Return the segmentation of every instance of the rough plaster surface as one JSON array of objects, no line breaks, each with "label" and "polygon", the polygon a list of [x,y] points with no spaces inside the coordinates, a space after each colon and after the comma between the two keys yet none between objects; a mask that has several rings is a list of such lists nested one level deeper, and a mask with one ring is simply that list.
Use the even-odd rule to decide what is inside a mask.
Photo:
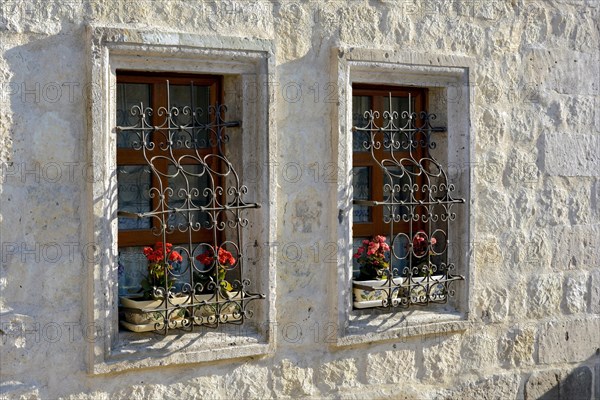
[{"label": "rough plaster surface", "polygon": [[[0,398],[136,399],[149,398],[247,398],[298,397],[431,399],[534,398],[553,389],[564,374],[585,363],[568,378],[585,384],[594,373],[596,399],[599,395],[600,369],[584,366],[598,364],[600,297],[600,169],[598,165],[600,122],[599,4],[593,0],[389,1],[315,2],[220,2],[143,0],[58,2],[51,0],[4,1],[0,5],[0,192]],[[245,41],[267,39],[276,42],[276,133],[280,152],[269,156],[278,163],[279,243],[295,243],[302,251],[300,258],[282,255],[276,268],[278,280],[277,306],[280,322],[301,327],[300,341],[289,329],[276,328],[277,348],[274,356],[149,369],[105,376],[86,374],[85,350],[103,328],[85,326],[83,310],[87,272],[80,267],[93,251],[81,242],[86,194],[85,126],[87,89],[84,32],[86,23],[135,29],[143,27],[167,41],[169,31],[216,36],[233,36]],[[336,243],[328,223],[339,212],[331,207],[336,185],[329,178],[337,149],[331,147],[331,108],[327,83],[338,81],[329,72],[331,46],[397,50],[435,55],[462,55],[475,58],[472,121],[476,128],[474,165],[460,166],[459,171],[475,170],[473,215],[479,243],[494,243],[485,254],[479,254],[475,269],[473,328],[462,331],[334,349],[330,345],[328,268],[333,268],[326,245]],[[522,379],[541,368],[553,372]]]}]

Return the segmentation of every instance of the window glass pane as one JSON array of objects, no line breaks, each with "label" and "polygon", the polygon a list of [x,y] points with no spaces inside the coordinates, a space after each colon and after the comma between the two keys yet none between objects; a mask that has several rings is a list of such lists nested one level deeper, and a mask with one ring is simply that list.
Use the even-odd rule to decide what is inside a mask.
[{"label": "window glass pane", "polygon": [[[182,165],[183,169],[179,170],[173,165],[168,166],[169,183],[169,187],[173,189],[173,193],[169,200],[169,208],[193,209],[208,205],[210,199],[204,195],[204,190],[209,187],[209,182],[208,173],[202,165]],[[175,213],[169,215],[168,224],[176,228],[188,226],[190,221],[195,229],[199,228],[198,223],[204,228],[208,221],[208,213],[199,211],[183,211]]]},{"label": "window glass pane", "polygon": [[[353,125],[356,127],[365,127],[369,121],[364,115],[365,111],[371,110],[371,96],[353,96],[352,105],[353,111],[352,109]],[[364,147],[363,143],[367,140],[370,140],[368,134],[366,133],[353,132],[353,152],[362,152],[367,151]]]},{"label": "window glass pane", "polygon": [[[353,240],[353,250],[352,254],[355,255],[359,247],[361,247],[363,240],[367,240],[371,238],[365,237],[354,237]],[[360,271],[360,264],[358,263],[356,258],[352,257],[353,273],[353,277],[357,277],[359,275]]]},{"label": "window glass pane", "polygon": [[[150,101],[151,89],[149,84],[118,83],[117,86],[117,126],[136,126],[140,122],[139,115],[131,109],[135,106],[142,106],[146,108],[151,106]],[[140,131],[125,130],[118,133],[117,138],[117,147],[128,148],[134,147],[134,143],[141,144],[142,139]],[[150,125],[152,121],[145,121]]]},{"label": "window glass pane", "polygon": [[[393,120],[395,127],[398,128],[405,127],[406,123],[408,122],[408,118],[402,118],[402,111],[409,111],[409,102],[408,97],[404,97],[392,96],[391,98],[392,112],[397,112],[397,114]],[[388,96],[384,100],[384,111],[390,112],[390,100]],[[414,105],[415,105],[414,99],[412,99],[411,112],[415,111]],[[390,118],[385,118],[385,123],[387,124]]]},{"label": "window glass pane", "polygon": [[[406,202],[410,200],[408,188],[410,186],[411,180],[408,174],[405,170],[398,168],[387,168],[388,173],[384,174],[384,180],[383,197],[385,202],[392,203]],[[384,208],[384,221],[390,221],[401,222],[400,217],[409,213],[409,209],[407,206],[399,205],[386,205]]]},{"label": "window glass pane", "polygon": [[[370,172],[370,167],[353,167],[353,198],[359,200],[369,200],[371,191]],[[354,223],[368,222],[371,220],[370,207],[355,204],[353,207],[353,219]]]},{"label": "window glass pane", "polygon": [[118,259],[118,291],[120,296],[130,296],[137,293],[141,294],[141,282],[147,273],[147,260],[143,253],[143,247],[125,247],[123,248],[119,248]]},{"label": "window glass pane", "polygon": [[[391,115],[388,115],[384,112],[390,112],[390,97],[383,98],[384,110],[383,116],[384,118],[384,125],[393,130],[411,128],[408,124],[409,118],[402,118],[402,114],[404,111],[409,112],[409,102],[408,97],[391,96]],[[407,151],[409,147],[410,134],[398,131],[394,131],[390,132],[386,132],[384,141],[388,149],[390,142],[393,142],[394,148],[398,151]],[[412,105],[411,112],[414,112],[414,101],[411,101]],[[393,125],[388,125],[391,117],[395,117],[392,119]]]},{"label": "window glass pane", "polygon": [[[149,190],[151,183],[151,173],[149,167],[134,165],[132,166],[119,166],[117,171],[118,189],[118,207],[119,211],[125,211],[135,213],[151,212],[151,200],[149,194]],[[151,228],[151,218],[145,218],[139,219],[135,218],[118,217],[118,230],[147,229]]]},{"label": "window glass pane", "polygon": [[210,86],[170,85],[170,98],[171,110],[175,107],[178,111],[178,115],[174,115],[174,121],[178,125],[183,125],[188,127],[184,130],[174,132],[174,148],[197,148],[210,147],[208,140],[209,138],[207,130],[199,128],[199,125],[210,123],[209,107],[210,103]]},{"label": "window glass pane", "polygon": [[408,265],[408,260],[407,256],[408,250],[408,239],[403,235],[397,235],[393,238],[387,237],[391,249],[390,256],[392,267],[395,271],[395,276],[404,275],[404,270]]}]

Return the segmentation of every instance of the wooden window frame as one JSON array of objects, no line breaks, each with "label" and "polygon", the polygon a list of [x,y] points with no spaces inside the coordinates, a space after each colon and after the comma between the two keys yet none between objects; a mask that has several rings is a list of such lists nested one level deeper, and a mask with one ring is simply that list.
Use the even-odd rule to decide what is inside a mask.
[{"label": "wooden window frame", "polygon": [[[377,126],[383,126],[383,112],[385,103],[390,97],[406,97],[410,94],[414,102],[415,110],[411,110],[418,116],[420,112],[426,110],[428,99],[428,92],[426,88],[363,84],[354,83],[352,87],[352,96],[366,96],[371,97],[371,109],[380,111],[379,115],[374,121]],[[370,171],[370,200],[379,201],[384,201],[384,172],[373,158],[370,151],[361,152],[353,151],[352,160],[352,167],[368,167]],[[352,222],[352,238],[371,238],[377,235],[385,235],[389,232],[390,224],[384,222],[384,206],[371,207],[370,222]],[[408,231],[408,223],[401,222],[393,224],[393,232]],[[373,151],[378,160],[383,158],[385,151],[383,147]],[[416,156],[420,158],[424,157],[424,149],[418,146]],[[397,112],[406,110],[393,110]],[[422,123],[417,119],[417,124]]]},{"label": "wooden window frame", "polygon": [[[157,73],[117,70],[117,83],[137,83],[150,85],[150,96],[151,102],[148,106],[156,110],[160,107],[167,107],[166,83],[168,79],[170,86],[189,85],[193,82],[195,86],[209,86],[210,105],[222,104],[223,94],[223,77],[219,75],[210,75],[171,73]],[[133,247],[142,247],[151,245],[158,241],[162,241],[162,236],[158,236],[152,232],[159,222],[155,218],[151,218],[151,227],[147,229],[136,229],[126,230],[118,229],[118,248]],[[138,166],[147,164],[142,152],[129,148],[117,147],[117,167],[132,165]],[[197,150],[201,157],[218,151],[216,144],[215,146],[198,149],[172,149],[174,156],[195,155]],[[167,234],[167,242],[175,245],[189,242],[190,232],[180,232],[176,231]],[[201,229],[191,233],[191,239],[195,242],[214,242],[212,230]],[[160,178],[153,174],[150,188],[158,187]],[[168,167],[166,162],[159,161],[157,165],[165,173]],[[154,113],[152,123],[157,126],[161,117]],[[158,205],[159,199],[155,196],[152,200],[153,209]],[[163,187],[168,187],[168,181],[163,177]],[[160,151],[152,151],[147,150],[146,154],[160,153]],[[184,162],[185,164],[198,165],[191,162]],[[212,165],[213,169],[221,166]],[[153,135],[152,140],[156,140]]]}]

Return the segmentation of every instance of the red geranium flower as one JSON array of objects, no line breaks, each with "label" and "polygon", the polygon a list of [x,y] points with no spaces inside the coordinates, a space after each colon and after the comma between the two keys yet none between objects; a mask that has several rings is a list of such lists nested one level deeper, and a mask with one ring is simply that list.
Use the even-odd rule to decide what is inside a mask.
[{"label": "red geranium flower", "polygon": [[[232,266],[235,264],[236,260],[229,251],[219,247],[218,252],[218,261],[219,265],[224,266]],[[196,259],[206,266],[213,264],[214,260],[214,254],[212,249],[208,249],[208,250],[201,254],[196,257]]]}]

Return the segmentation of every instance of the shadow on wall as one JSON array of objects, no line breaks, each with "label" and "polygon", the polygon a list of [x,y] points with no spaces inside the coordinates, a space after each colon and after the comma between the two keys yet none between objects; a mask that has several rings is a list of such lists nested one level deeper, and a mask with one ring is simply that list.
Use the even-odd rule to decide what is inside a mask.
[{"label": "shadow on wall", "polygon": [[600,400],[600,349],[596,349],[596,354],[574,369],[570,370],[564,370],[556,369],[536,372],[531,375],[525,385],[525,400]]},{"label": "shadow on wall", "polygon": [[[0,138],[0,146],[4,146],[6,137],[11,143],[10,153],[0,154],[0,308],[0,368],[3,382],[12,382],[9,386],[0,387],[0,391],[28,386],[33,381],[37,387],[49,386],[43,381],[51,376],[40,371],[40,365],[50,365],[64,370],[66,375],[84,370],[84,354],[88,347],[83,320],[88,296],[86,283],[90,262],[105,256],[87,236],[90,203],[89,183],[102,178],[94,175],[93,165],[87,158],[86,106],[91,87],[88,83],[85,71],[84,27],[74,33],[41,37],[26,35],[7,44],[10,48],[2,53],[4,64],[0,63],[0,75],[9,78],[0,84],[0,106],[8,121],[0,122],[0,131],[6,128]],[[110,193],[98,193],[93,200],[94,204],[105,204]],[[53,336],[48,341],[46,332]]]}]

